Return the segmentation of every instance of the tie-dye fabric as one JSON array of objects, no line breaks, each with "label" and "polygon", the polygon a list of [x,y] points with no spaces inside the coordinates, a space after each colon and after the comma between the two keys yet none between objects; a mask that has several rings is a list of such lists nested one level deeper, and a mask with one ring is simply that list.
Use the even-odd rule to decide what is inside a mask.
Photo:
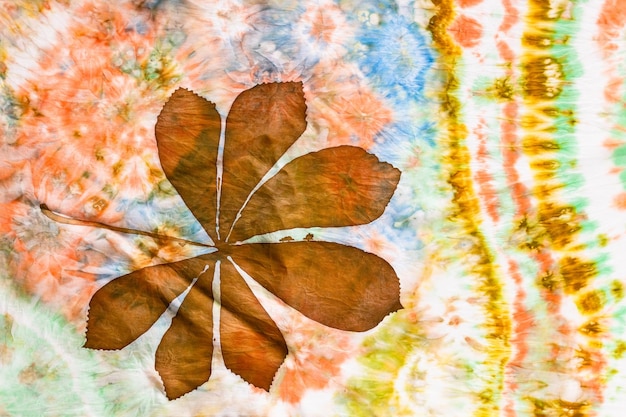
[{"label": "tie-dye fabric", "polygon": [[[626,305],[624,300],[626,233],[626,155],[625,71],[626,2],[622,0],[575,1],[503,0],[362,1],[40,0],[0,0],[0,416],[505,416],[622,416],[626,409]],[[138,279],[193,259],[202,261],[186,279],[144,330],[113,343],[118,328],[94,327],[96,313],[132,328],[144,309],[165,293],[144,300]],[[229,121],[239,117],[240,131],[269,129],[263,143],[238,146],[233,152],[250,151],[239,166],[228,166]],[[247,313],[253,306],[261,334],[276,333],[271,359],[254,340],[223,331]],[[191,331],[179,344],[195,354],[181,362],[159,352],[184,316]],[[342,179],[340,190],[327,200],[302,199],[299,206],[277,196],[315,183],[328,192]],[[218,201],[206,212],[191,199],[208,163]],[[205,285],[213,309],[192,310],[195,289],[215,262],[222,264],[221,277]],[[211,129],[180,139],[212,116],[215,159],[187,146]],[[179,116],[171,98],[186,95],[197,107],[173,132],[157,130]],[[230,249],[220,236],[220,213],[231,211],[233,240],[239,220],[242,245]],[[258,360],[245,365],[229,359],[229,349],[240,341]],[[251,296],[244,302],[226,300],[230,273]],[[237,105],[253,90],[270,104],[241,113]],[[210,371],[174,396],[170,388],[204,365]],[[229,208],[227,196],[245,191],[242,197],[257,217]],[[296,135],[270,158],[285,125]],[[255,178],[247,169],[262,161],[264,171]],[[256,379],[256,366],[267,366],[263,382]],[[343,304],[364,310],[362,322]],[[278,270],[287,281],[265,281]],[[320,249],[300,257],[301,247]],[[252,248],[269,248],[261,258]],[[124,308],[110,300],[125,297]],[[274,254],[277,244],[291,251]],[[226,308],[214,307],[214,295]]]}]

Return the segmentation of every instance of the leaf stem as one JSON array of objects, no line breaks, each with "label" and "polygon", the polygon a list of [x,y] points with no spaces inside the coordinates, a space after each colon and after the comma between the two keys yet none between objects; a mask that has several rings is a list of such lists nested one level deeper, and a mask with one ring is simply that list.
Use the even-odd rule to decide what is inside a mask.
[{"label": "leaf stem", "polygon": [[52,220],[62,224],[84,226],[102,228],[121,233],[147,236],[159,241],[167,240],[195,246],[208,247],[213,247],[211,245],[179,238],[170,236],[162,235],[155,233],[120,227],[109,225],[103,223],[76,219],[56,213],[49,209],[46,204],[40,204],[40,208],[43,214]]}]

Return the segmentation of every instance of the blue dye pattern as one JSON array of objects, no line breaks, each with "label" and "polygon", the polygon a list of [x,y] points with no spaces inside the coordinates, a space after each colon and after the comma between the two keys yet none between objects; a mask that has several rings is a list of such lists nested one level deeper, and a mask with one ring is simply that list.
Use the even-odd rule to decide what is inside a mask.
[{"label": "blue dye pattern", "polygon": [[[375,222],[378,226],[377,231],[385,237],[388,241],[397,243],[396,244],[406,250],[420,250],[424,248],[425,244],[418,235],[420,228],[420,217],[423,213],[423,209],[414,203],[408,204],[409,198],[418,199],[411,191],[410,195],[402,196],[394,196],[385,210],[384,214]],[[380,224],[386,225],[380,228]]]},{"label": "blue dye pattern", "polygon": [[411,155],[419,148],[423,149],[427,148],[431,149],[435,147],[436,123],[431,121],[420,120],[415,116],[405,115],[400,119],[386,126],[377,134],[372,152],[378,156],[382,160],[399,166],[403,165],[407,157]]},{"label": "blue dye pattern", "polygon": [[257,19],[251,29],[244,38],[244,43],[254,58],[256,66],[264,69],[267,74],[279,73],[283,71],[282,65],[286,62],[296,63],[296,66],[308,68],[315,64],[315,60],[309,56],[311,52],[294,41],[294,33],[296,29],[296,24],[305,10],[304,6],[298,5],[292,8],[276,9],[269,9],[259,12]]},{"label": "blue dye pattern", "polygon": [[362,48],[356,48],[356,58],[362,70],[372,82],[374,86],[389,98],[395,101],[416,98],[422,94],[426,73],[433,63],[433,55],[426,43],[417,25],[400,16],[383,16],[380,25],[376,27],[368,26],[363,28],[358,40],[362,44]]}]

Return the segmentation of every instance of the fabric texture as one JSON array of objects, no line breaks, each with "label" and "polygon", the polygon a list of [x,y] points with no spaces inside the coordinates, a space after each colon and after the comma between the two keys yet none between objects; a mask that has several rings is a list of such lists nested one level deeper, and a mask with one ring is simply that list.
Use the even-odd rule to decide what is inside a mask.
[{"label": "fabric texture", "polygon": [[624,115],[626,1],[620,0],[580,1],[452,0],[363,1],[299,0],[0,0],[0,416],[351,416],[622,416],[626,407],[625,322],[626,122]]}]

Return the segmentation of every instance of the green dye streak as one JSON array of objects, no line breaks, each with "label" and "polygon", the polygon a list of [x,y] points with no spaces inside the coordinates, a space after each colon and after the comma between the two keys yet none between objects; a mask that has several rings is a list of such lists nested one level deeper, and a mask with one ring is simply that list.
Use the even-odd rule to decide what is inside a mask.
[{"label": "green dye streak", "polygon": [[626,188],[626,171],[622,171],[619,176],[620,181],[621,181],[625,188]]},{"label": "green dye streak", "polygon": [[363,368],[364,375],[350,379],[345,390],[336,400],[340,407],[346,410],[347,415],[357,417],[386,416],[390,415],[399,416],[409,416],[413,415],[412,411],[399,403],[397,389],[395,385],[399,373],[412,353],[427,349],[428,341],[423,337],[419,324],[411,321],[404,310],[395,314],[382,324],[376,333],[366,339],[363,345],[365,353],[359,357],[359,362]]},{"label": "green dye streak", "polygon": [[613,156],[613,160],[616,165],[621,166],[626,166],[626,144],[615,149],[612,156]]},{"label": "green dye streak", "polygon": [[400,370],[409,354],[423,343],[419,330],[416,326],[410,326],[408,321],[399,319],[402,314],[398,314],[387,323],[384,323],[374,336],[367,339],[363,346],[365,353],[358,359],[365,370],[363,377],[351,379],[348,383],[347,388],[341,397],[337,398],[338,403],[348,411],[348,415],[358,417],[382,415],[385,411],[393,408],[394,396],[395,391],[394,382]]},{"label": "green dye streak", "polygon": [[9,277],[0,275],[0,292],[11,300],[7,306],[8,312],[0,316],[0,415],[33,416],[57,415],[66,417],[92,415],[107,416],[105,400],[98,395],[94,373],[98,365],[92,352],[81,348],[84,340],[64,318],[48,310],[44,305],[31,303],[29,296],[22,293],[13,286]]}]

